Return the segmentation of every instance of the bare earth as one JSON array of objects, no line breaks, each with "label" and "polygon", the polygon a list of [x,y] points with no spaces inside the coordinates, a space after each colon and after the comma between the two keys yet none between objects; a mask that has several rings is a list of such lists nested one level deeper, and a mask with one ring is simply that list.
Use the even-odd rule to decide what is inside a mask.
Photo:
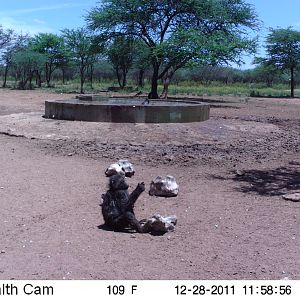
[{"label": "bare earth", "polygon": [[[1,168],[0,187],[0,279],[284,279],[300,279],[300,202],[285,201],[281,195],[300,191],[300,100],[283,99],[219,98],[223,103],[212,106],[210,121],[186,124],[113,124],[47,120],[42,118],[45,100],[69,98],[73,95],[60,95],[37,91],[14,91],[1,89],[0,94],[0,164]],[[119,159],[128,159],[135,165],[136,173],[129,181],[131,191],[138,182],[144,181],[149,189],[150,183],[157,175],[174,175],[180,187],[179,197],[167,199],[149,196],[146,189],[136,204],[136,214],[139,219],[147,218],[156,213],[164,215],[176,214],[179,220],[175,231],[158,237],[147,234],[116,233],[102,229],[103,221],[99,205],[101,193],[106,191],[107,179],[104,175],[105,167]]]}]

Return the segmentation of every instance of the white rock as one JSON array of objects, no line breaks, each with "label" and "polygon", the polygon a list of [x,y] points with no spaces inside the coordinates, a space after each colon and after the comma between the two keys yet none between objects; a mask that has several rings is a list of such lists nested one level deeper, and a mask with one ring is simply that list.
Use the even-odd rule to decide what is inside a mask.
[{"label": "white rock", "polygon": [[151,232],[164,233],[171,231],[173,231],[177,222],[177,217],[174,215],[166,216],[162,216],[159,214],[155,214],[145,222],[144,226],[149,227]]},{"label": "white rock", "polygon": [[110,176],[118,174],[123,175],[124,175],[127,177],[131,177],[134,175],[135,171],[133,165],[127,160],[120,160],[116,163],[114,163],[109,166],[106,170],[105,172],[106,176],[110,177]]},{"label": "white rock", "polygon": [[178,195],[179,188],[174,177],[170,175],[164,176],[166,177],[159,176],[154,180],[151,182],[150,186],[149,195],[161,196],[168,197],[173,197]]},{"label": "white rock", "polygon": [[120,160],[119,159],[118,164],[122,169],[125,172],[125,176],[128,177],[132,177],[134,175],[135,171],[133,165],[127,160]]},{"label": "white rock", "polygon": [[125,173],[122,169],[122,167],[117,163],[113,163],[115,164],[112,164],[107,168],[105,172],[106,176],[110,177],[110,176],[118,174],[123,175],[125,175]]},{"label": "white rock", "polygon": [[300,202],[300,193],[295,193],[291,194],[287,194],[282,196],[285,200],[287,200],[295,202]]}]

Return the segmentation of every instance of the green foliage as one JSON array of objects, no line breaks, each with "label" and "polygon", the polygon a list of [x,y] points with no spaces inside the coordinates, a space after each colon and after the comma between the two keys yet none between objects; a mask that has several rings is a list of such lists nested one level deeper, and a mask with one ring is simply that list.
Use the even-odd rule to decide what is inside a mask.
[{"label": "green foliage", "polygon": [[300,32],[294,30],[290,27],[285,29],[275,29],[271,28],[270,33],[267,37],[266,42],[266,46],[267,58],[260,61],[265,61],[267,64],[272,65],[279,69],[283,70],[289,69],[291,77],[291,97],[294,97],[295,80],[294,75],[295,69],[299,65],[300,61]]},{"label": "green foliage", "polygon": [[64,45],[63,39],[57,35],[53,34],[44,33],[40,33],[31,40],[29,46],[32,51],[43,54],[46,59],[45,62],[45,75],[48,87],[50,86],[51,77],[56,68],[63,64],[67,55],[67,51]]},{"label": "green foliage", "polygon": [[80,89],[81,94],[84,92],[83,87],[86,78],[86,74],[88,67],[92,65],[94,61],[96,53],[95,48],[93,42],[93,37],[87,29],[83,28],[77,29],[66,29],[62,30],[62,36],[65,42],[66,49],[71,53],[72,58],[75,63],[79,65],[79,71],[81,80]]},{"label": "green foliage", "polygon": [[242,0],[196,0],[172,1],[136,0],[132,1],[122,0],[104,0],[100,6],[91,10],[87,18],[90,28],[96,30],[103,39],[114,37],[120,35],[135,37],[142,41],[150,49],[149,63],[153,67],[152,84],[150,98],[157,98],[157,81],[162,78],[172,69],[171,74],[191,61],[201,63],[215,63],[233,61],[239,58],[242,51],[254,51],[255,42],[244,33],[246,28],[256,29],[257,19],[251,6]]},{"label": "green foliage", "polygon": [[[222,82],[213,81],[208,84],[194,81],[181,81],[176,84],[170,84],[169,91],[170,96],[179,95],[184,97],[187,96],[191,97],[196,96],[222,96],[245,97],[289,97],[289,89],[288,84],[274,84],[271,88],[262,83],[234,83],[226,84]],[[54,91],[61,93],[72,93],[77,92],[80,87],[80,80],[73,80],[68,83],[63,85],[59,82],[56,82]],[[89,86],[86,86],[86,93],[97,93],[102,92],[112,86],[117,84],[117,82],[112,80],[103,81],[95,83],[92,90]],[[132,95],[138,91],[145,92],[152,86],[146,81],[144,88],[133,91],[131,90],[120,90],[122,94],[130,93]],[[300,89],[295,91],[296,96],[300,97]],[[134,81],[128,80],[128,85],[134,85]],[[158,85],[158,89],[160,92],[163,88],[162,85]]]},{"label": "green foliage", "polygon": [[34,74],[40,71],[44,64],[47,58],[45,55],[27,49],[25,50],[21,50],[15,53],[14,54],[12,59],[14,68],[17,75],[17,79],[19,80],[18,85],[18,89],[28,89],[26,88],[33,89],[32,81]]},{"label": "green foliage", "polygon": [[275,66],[272,64],[266,61],[262,61],[252,72],[253,76],[255,76],[257,81],[264,82],[266,83],[268,87],[271,87],[273,84],[279,77],[281,73],[279,69]]},{"label": "green foliage", "polygon": [[134,40],[121,36],[114,38],[112,43],[108,48],[106,52],[107,56],[113,67],[117,76],[118,82],[121,88],[125,88],[127,79],[127,74],[134,61],[134,57],[136,50],[136,45]]},{"label": "green foliage", "polygon": [[7,77],[10,66],[11,67],[13,59],[13,55],[17,52],[21,50],[26,48],[28,44],[30,38],[27,34],[23,35],[21,32],[21,34],[17,34],[12,31],[10,31],[11,35],[10,38],[9,43],[6,44],[3,51],[2,52],[2,61],[5,67],[3,84],[2,87],[6,87]]},{"label": "green foliage", "polygon": [[3,28],[0,24],[0,50],[2,49],[12,41],[14,35],[14,31],[11,29],[3,29]]},{"label": "green foliage", "polygon": [[[266,86],[267,85],[260,84],[238,83],[226,84],[219,82],[211,82],[209,85],[190,81],[184,81],[175,85],[171,85],[169,89],[172,96],[177,94],[181,95],[196,96],[210,96],[215,95],[222,96],[251,97],[287,97],[289,94],[288,85],[275,85],[271,88]],[[300,90],[297,94],[300,95]]]},{"label": "green foliage", "polygon": [[49,58],[49,60],[56,62],[56,60],[58,60],[61,55],[63,51],[63,39],[57,35],[56,34],[46,33],[41,33],[36,36],[30,41],[30,48],[34,51],[44,54]]},{"label": "green foliage", "polygon": [[292,30],[290,27],[286,29],[275,29],[271,28],[266,40],[267,61],[275,66],[279,68],[284,69],[295,67],[300,64],[300,31]]},{"label": "green foliage", "polygon": [[65,44],[67,48],[73,55],[74,59],[79,61],[82,60],[88,61],[88,60],[92,53],[92,38],[89,31],[84,28],[79,28],[77,29],[66,29],[62,30],[62,37],[64,38]]}]

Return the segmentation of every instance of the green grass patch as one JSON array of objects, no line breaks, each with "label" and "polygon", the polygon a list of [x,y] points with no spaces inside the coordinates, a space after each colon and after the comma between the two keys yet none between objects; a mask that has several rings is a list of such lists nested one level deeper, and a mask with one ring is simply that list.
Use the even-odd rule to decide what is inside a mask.
[{"label": "green grass patch", "polygon": [[[262,83],[259,84],[255,83],[239,83],[225,84],[218,82],[211,82],[206,84],[194,81],[182,81],[175,84],[174,83],[169,86],[169,95],[204,96],[231,96],[262,97],[290,97],[290,87],[286,84],[278,84],[271,87],[268,87]],[[69,81],[64,84],[60,81],[52,81],[53,87],[47,88],[44,82],[42,89],[53,92],[60,93],[80,93],[80,79],[74,79],[76,80]],[[100,81],[102,82],[95,81],[92,86],[88,81],[84,85],[84,90],[86,94],[92,93],[95,94],[100,92],[107,91],[111,87],[118,87],[117,81]],[[129,93],[142,92],[148,94],[150,90],[151,86],[148,81],[143,88],[137,88],[135,82],[128,80],[128,88],[118,91],[121,93]],[[14,87],[17,82],[10,80],[7,83],[9,87]],[[158,90],[160,94],[163,90],[163,86],[159,83]],[[295,90],[295,97],[300,97],[300,90]],[[117,91],[111,91],[115,93]]]},{"label": "green grass patch", "polygon": [[[266,97],[289,97],[290,93],[289,86],[283,84],[275,85],[271,87],[267,87],[262,84],[249,84],[245,83],[223,84],[217,82],[213,82],[209,84],[203,84],[195,82],[181,82],[175,85],[170,85],[169,89],[169,93],[174,95],[178,94],[182,94],[199,96],[224,95],[231,96]],[[298,97],[300,96],[300,91],[296,90],[295,92],[295,96]]]}]

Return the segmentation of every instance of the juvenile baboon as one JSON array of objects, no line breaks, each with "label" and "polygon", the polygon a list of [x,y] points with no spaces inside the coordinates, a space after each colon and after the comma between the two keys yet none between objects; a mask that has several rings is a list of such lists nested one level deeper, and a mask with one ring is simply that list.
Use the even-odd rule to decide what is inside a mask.
[{"label": "juvenile baboon", "polygon": [[141,233],[146,232],[146,228],[143,228],[135,216],[133,208],[136,201],[140,195],[145,189],[145,185],[144,182],[138,184],[134,191],[130,195],[128,192],[128,185],[125,180],[125,176],[117,174],[110,177],[109,184],[109,190],[104,194],[102,196],[103,201],[102,206],[102,212],[104,220],[106,225],[110,227],[116,231],[121,231],[129,227],[134,229]]}]

